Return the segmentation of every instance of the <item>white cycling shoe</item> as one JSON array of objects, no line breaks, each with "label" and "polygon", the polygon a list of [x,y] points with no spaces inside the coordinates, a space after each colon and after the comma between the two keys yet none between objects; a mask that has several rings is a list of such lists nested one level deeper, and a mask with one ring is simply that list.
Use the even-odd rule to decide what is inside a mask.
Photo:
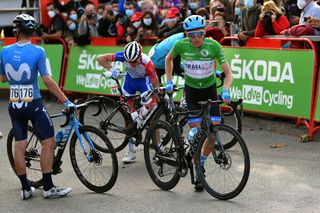
[{"label": "white cycling shoe", "polygon": [[135,161],[136,159],[136,152],[129,152],[131,151],[127,152],[123,159],[122,160],[123,163],[130,163]]},{"label": "white cycling shoe", "polygon": [[46,198],[52,197],[55,196],[64,196],[71,192],[73,190],[70,188],[63,188],[56,186],[53,187],[49,190],[47,191],[43,190],[43,197]]},{"label": "white cycling shoe", "polygon": [[30,188],[29,192],[28,190],[21,190],[20,196],[22,200],[24,200],[28,199],[32,197],[35,190],[35,189],[34,187],[30,187]]}]

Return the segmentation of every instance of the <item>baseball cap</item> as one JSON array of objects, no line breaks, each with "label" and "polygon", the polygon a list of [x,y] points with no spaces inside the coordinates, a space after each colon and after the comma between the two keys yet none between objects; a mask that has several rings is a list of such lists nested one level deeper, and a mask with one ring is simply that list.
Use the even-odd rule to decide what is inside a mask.
[{"label": "baseball cap", "polygon": [[130,21],[133,22],[141,20],[142,16],[142,12],[135,12],[131,17]]},{"label": "baseball cap", "polygon": [[167,10],[166,18],[168,19],[176,17],[180,12],[179,9],[176,8],[176,7],[172,7]]}]

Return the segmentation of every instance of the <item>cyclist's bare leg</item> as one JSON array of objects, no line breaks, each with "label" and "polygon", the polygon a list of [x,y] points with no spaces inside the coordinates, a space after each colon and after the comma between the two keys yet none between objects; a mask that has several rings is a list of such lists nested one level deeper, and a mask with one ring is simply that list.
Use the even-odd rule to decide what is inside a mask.
[{"label": "cyclist's bare leg", "polygon": [[18,176],[26,174],[26,170],[25,153],[27,144],[27,140],[19,140],[21,141],[16,141],[14,147],[14,159],[16,171]]},{"label": "cyclist's bare leg", "polygon": [[42,171],[42,173],[50,173],[52,170],[53,158],[53,154],[55,146],[56,145],[53,137],[46,139],[41,142],[42,144],[41,155],[40,164]]}]

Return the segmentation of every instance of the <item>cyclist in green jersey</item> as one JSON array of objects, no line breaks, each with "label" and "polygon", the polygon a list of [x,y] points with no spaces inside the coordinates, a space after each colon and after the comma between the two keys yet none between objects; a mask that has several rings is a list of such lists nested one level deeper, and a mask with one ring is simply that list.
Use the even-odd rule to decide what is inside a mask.
[{"label": "cyclist in green jersey", "polygon": [[[221,45],[216,41],[209,38],[205,38],[205,21],[200,15],[193,15],[186,18],[183,25],[186,34],[186,38],[177,41],[166,57],[165,64],[165,68],[167,81],[166,86],[166,91],[169,92],[173,90],[172,74],[173,64],[173,59],[179,55],[185,71],[185,90],[187,106],[188,110],[196,110],[201,108],[198,104],[199,101],[205,101],[209,99],[214,100],[218,100],[218,96],[216,86],[215,66],[216,60],[220,64],[222,69],[226,76],[226,81],[225,81],[221,96],[225,102],[229,102],[230,98],[229,89],[233,80],[233,76],[228,63],[225,58]],[[221,115],[219,105],[217,104],[212,106],[210,111],[211,119],[214,124],[220,123],[221,119]],[[200,163],[204,166],[205,161],[211,150],[207,143],[206,147],[200,158]],[[188,123],[191,128],[200,126],[201,118],[193,118],[188,119]],[[196,175],[195,187],[196,191],[202,191],[203,187]],[[197,170],[196,174],[200,172]]]}]

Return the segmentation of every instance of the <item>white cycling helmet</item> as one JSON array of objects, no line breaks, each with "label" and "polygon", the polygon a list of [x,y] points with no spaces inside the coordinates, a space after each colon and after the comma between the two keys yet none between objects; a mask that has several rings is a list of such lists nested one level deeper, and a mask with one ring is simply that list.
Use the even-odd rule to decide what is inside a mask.
[{"label": "white cycling helmet", "polygon": [[37,27],[37,23],[33,17],[27,14],[20,14],[15,17],[13,21],[13,25],[14,29],[18,29],[24,31],[34,31],[36,28]]},{"label": "white cycling helmet", "polygon": [[138,42],[134,41],[129,43],[124,47],[124,53],[123,51],[124,57],[128,62],[132,62],[138,59],[141,55],[142,51],[142,47]]}]

